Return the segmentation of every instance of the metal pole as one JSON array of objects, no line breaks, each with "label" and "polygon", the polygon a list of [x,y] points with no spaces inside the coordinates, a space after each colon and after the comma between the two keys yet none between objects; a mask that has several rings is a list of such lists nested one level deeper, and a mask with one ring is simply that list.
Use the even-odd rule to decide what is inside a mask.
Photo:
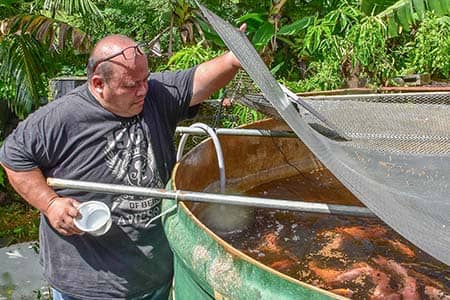
[{"label": "metal pole", "polygon": [[364,207],[338,205],[319,203],[314,203],[299,201],[271,199],[263,198],[229,195],[199,192],[181,191],[182,190],[172,191],[161,189],[149,188],[121,185],[100,183],[52,178],[47,178],[48,185],[54,188],[59,189],[63,188],[100,193],[113,194],[126,194],[186,201],[213,203],[256,207],[299,211],[306,212],[357,216],[362,217],[374,217],[375,215],[368,209]]},{"label": "metal pole", "polygon": [[[247,136],[254,136],[273,137],[277,137],[296,138],[295,133],[288,131],[278,131],[263,129],[237,129],[217,128],[214,132],[218,135],[224,135]],[[183,127],[180,126],[176,128],[176,132],[180,134],[201,135],[208,135],[201,129],[197,128]]]}]

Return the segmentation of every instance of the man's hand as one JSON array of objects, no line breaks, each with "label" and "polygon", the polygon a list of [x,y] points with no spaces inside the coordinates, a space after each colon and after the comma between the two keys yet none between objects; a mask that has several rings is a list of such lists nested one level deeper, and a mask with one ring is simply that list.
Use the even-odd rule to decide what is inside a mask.
[{"label": "man's hand", "polygon": [[4,165],[2,165],[6,172],[10,183],[14,188],[28,203],[42,212],[47,218],[53,228],[63,235],[83,234],[83,232],[76,228],[72,220],[79,215],[77,208],[80,203],[72,198],[59,197],[54,190],[49,187],[41,170],[38,168],[26,171],[15,171]]},{"label": "man's hand", "polygon": [[70,198],[57,197],[51,200],[51,202],[45,211],[43,212],[49,221],[52,227],[56,230],[61,234],[67,236],[76,234],[80,235],[84,233],[76,227],[73,222],[74,218],[78,217],[79,213],[77,208],[80,203],[74,199]]}]

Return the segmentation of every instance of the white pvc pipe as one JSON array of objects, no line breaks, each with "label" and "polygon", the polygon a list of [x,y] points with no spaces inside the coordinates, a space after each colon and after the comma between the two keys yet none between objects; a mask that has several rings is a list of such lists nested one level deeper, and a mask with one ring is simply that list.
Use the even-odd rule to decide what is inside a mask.
[{"label": "white pvc pipe", "polygon": [[[206,132],[212,139],[214,144],[217,156],[219,171],[220,192],[225,193],[226,180],[224,163],[223,154],[220,142],[215,132],[212,128],[205,124],[201,123],[194,123],[188,128],[199,128]],[[190,134],[186,133],[182,135],[179,143],[176,160],[178,161],[181,160],[186,141]]]}]

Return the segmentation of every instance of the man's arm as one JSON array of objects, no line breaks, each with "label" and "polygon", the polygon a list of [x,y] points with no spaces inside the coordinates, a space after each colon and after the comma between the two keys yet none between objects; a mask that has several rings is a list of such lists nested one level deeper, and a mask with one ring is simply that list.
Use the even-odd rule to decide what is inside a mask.
[{"label": "man's arm", "polygon": [[[223,55],[199,65],[195,71],[193,87],[193,95],[190,103],[190,107],[196,105],[209,98],[214,92],[223,87],[232,80],[241,67],[240,62],[232,52],[228,52]],[[244,22],[239,29],[242,33],[246,31],[247,26]]]},{"label": "man's arm", "polygon": [[227,53],[199,65],[195,71],[193,87],[193,95],[189,106],[193,106],[200,103],[204,100],[209,98],[214,92],[223,87],[234,78],[235,74],[237,73],[241,66],[238,60],[232,52],[227,52]]},{"label": "man's arm", "polygon": [[54,190],[47,185],[46,180],[39,168],[28,171],[15,171],[2,164],[8,176],[9,181],[15,190],[30,204],[42,212],[48,219],[52,227],[56,229],[61,234],[66,235],[79,234],[83,232],[76,228],[72,219],[78,216],[78,211],[76,207],[80,204],[75,199],[59,197]]}]

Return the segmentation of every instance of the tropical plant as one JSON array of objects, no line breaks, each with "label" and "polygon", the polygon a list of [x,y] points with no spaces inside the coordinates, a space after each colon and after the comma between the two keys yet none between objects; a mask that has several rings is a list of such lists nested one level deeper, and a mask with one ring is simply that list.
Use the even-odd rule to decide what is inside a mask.
[{"label": "tropical plant", "polygon": [[400,51],[406,57],[404,66],[399,72],[404,74],[413,73],[425,73],[448,79],[450,75],[450,61],[449,57],[450,49],[450,16],[437,17],[432,13],[427,13],[427,15],[417,30],[413,40],[405,44]]},{"label": "tropical plant", "polygon": [[[281,24],[282,10],[287,1],[285,0],[281,0],[279,1],[272,1],[267,11],[247,13],[236,20],[238,24],[245,23],[247,24],[247,33],[250,37],[253,44],[258,51],[263,52],[269,48],[273,51],[276,51],[277,47],[277,35],[282,28]],[[297,23],[289,25],[291,26],[287,29],[283,29],[283,32],[294,31],[299,27],[305,26],[304,24]]]},{"label": "tropical plant", "polygon": [[0,22],[0,77],[3,82],[15,88],[15,99],[8,99],[8,103],[18,116],[23,117],[43,103],[48,75],[56,74],[56,59],[69,51],[72,57],[77,54],[86,53],[90,46],[89,35],[65,21],[69,20],[82,25],[82,17],[96,24],[102,23],[101,13],[91,0],[64,1],[38,0],[30,5],[27,12],[11,9],[10,11],[18,14],[7,16]]},{"label": "tropical plant", "polygon": [[[386,84],[391,77],[396,74],[395,67],[401,66],[405,69],[405,58],[410,56],[407,51],[412,49],[405,47],[401,50],[403,54],[408,54],[403,57],[399,55],[398,47],[416,35],[420,38],[420,28],[424,26],[423,32],[432,30],[426,24],[424,18],[426,11],[439,11],[438,15],[450,15],[449,2],[445,0],[403,0],[397,1],[386,0],[380,1],[343,2],[323,16],[313,16],[312,25],[294,33],[295,48],[300,62],[310,63],[309,74],[315,78],[327,80],[327,76],[316,76],[311,74],[311,70],[315,70],[320,73],[322,68],[329,71],[336,68],[331,57],[339,62],[341,66],[338,71],[345,80],[347,86],[355,87],[364,82],[370,85]],[[442,26],[439,30],[436,26],[434,38],[424,36],[422,47],[415,44],[416,48],[428,53],[432,52],[430,47],[436,47],[433,53],[446,49],[446,42],[447,36]],[[442,59],[434,61],[434,67],[428,72],[440,72],[447,75],[448,70],[445,64],[446,60]],[[425,55],[421,58],[417,55],[416,60],[408,58],[410,62],[408,66],[412,71],[412,64],[424,65],[424,60],[432,60]],[[317,85],[323,87],[329,85],[324,82]],[[442,17],[441,24],[445,23],[446,17]],[[333,63],[333,66],[325,66],[327,62]],[[426,69],[415,68],[418,72]],[[435,42],[426,42],[429,38]],[[444,32],[438,34],[438,30]],[[425,42],[430,44],[425,46]],[[431,65],[430,61],[426,64]]]},{"label": "tropical plant", "polygon": [[225,128],[234,128],[246,124],[252,123],[263,119],[267,117],[265,115],[255,110],[245,106],[238,104],[233,104],[231,107],[227,109],[226,117],[221,120],[221,126]]},{"label": "tropical plant", "polygon": [[108,34],[115,33],[122,34],[133,38],[138,41],[150,41],[162,31],[170,26],[170,19],[172,11],[170,5],[164,0],[112,0],[102,3],[101,9],[104,17],[104,26],[94,33],[91,34],[94,40],[98,40]]},{"label": "tropical plant", "polygon": [[[375,15],[386,24],[390,37],[395,36],[403,31],[410,32],[411,26],[424,19],[427,11],[431,11],[438,16],[450,15],[450,2],[447,0],[400,0],[398,1],[379,1],[382,3],[392,3],[393,4]],[[369,5],[370,1],[366,0],[362,6],[367,14],[371,13],[376,7],[373,2]]]},{"label": "tropical plant", "polygon": [[210,48],[206,48],[202,46],[203,41],[201,41],[194,45],[184,47],[171,56],[168,61],[166,65],[161,65],[160,70],[178,70],[185,69],[196,66],[201,63],[211,59],[223,53],[223,51],[217,51]]},{"label": "tropical plant", "polygon": [[[179,70],[187,69],[195,66],[201,63],[212,59],[223,53],[223,50],[214,50],[210,48],[206,48],[202,46],[203,42],[201,41],[194,45],[190,46],[186,46],[181,49],[171,56],[168,61],[165,65],[160,65],[157,71],[170,70],[174,71]],[[218,91],[211,97],[216,98],[220,95],[221,91]]]},{"label": "tropical plant", "polygon": [[340,62],[331,57],[323,61],[314,61],[310,63],[306,72],[306,78],[301,80],[295,81],[283,81],[286,86],[291,90],[295,92],[310,91],[316,91],[331,90],[341,88],[344,82],[344,79],[340,72],[341,66]]},{"label": "tropical plant", "polygon": [[172,55],[174,36],[173,37],[174,29],[178,31],[181,41],[182,45],[192,45],[199,42],[198,41],[199,38],[203,44],[204,42],[206,46],[207,44],[203,30],[199,19],[197,10],[194,5],[191,4],[190,1],[184,0],[171,0],[170,2],[172,9],[172,13],[170,23],[170,32],[169,55]]},{"label": "tropical plant", "polygon": [[0,66],[0,72],[5,83],[15,87],[15,94],[16,98],[13,102],[11,98],[7,98],[9,106],[18,116],[22,118],[40,105],[42,100],[41,97],[44,93],[45,89],[45,84],[42,75],[49,71],[49,66],[41,62],[48,61],[47,52],[39,42],[32,35],[15,35],[3,41],[0,50],[2,59]]}]

